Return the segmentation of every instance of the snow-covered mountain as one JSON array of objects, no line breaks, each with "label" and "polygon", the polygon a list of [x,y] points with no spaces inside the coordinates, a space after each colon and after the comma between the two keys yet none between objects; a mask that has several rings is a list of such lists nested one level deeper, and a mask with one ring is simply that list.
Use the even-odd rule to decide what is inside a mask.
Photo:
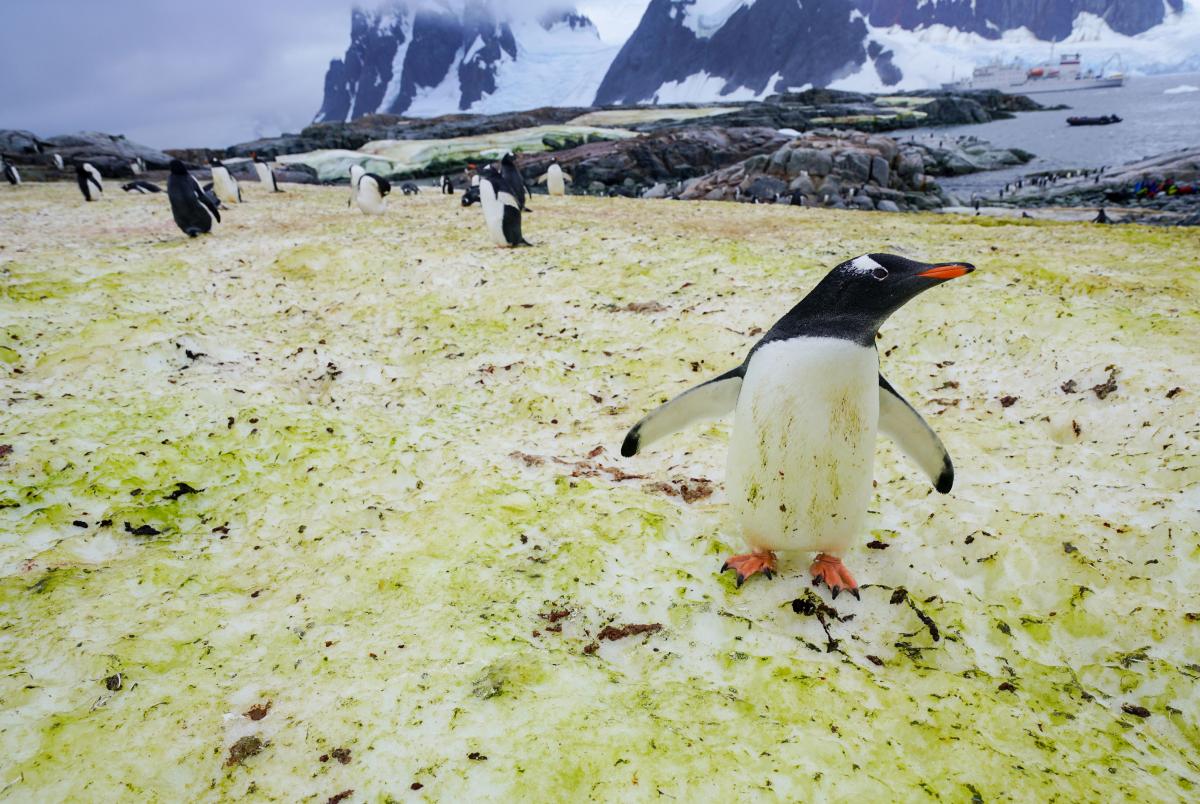
[{"label": "snow-covered mountain", "polygon": [[620,48],[602,42],[594,25],[574,7],[547,5],[555,0],[501,3],[497,0],[393,0],[376,11],[353,11],[351,43],[344,58],[332,62],[326,77],[325,98],[316,120],[349,120],[377,111],[426,117],[458,111],[491,113],[538,107],[752,99],[807,85],[873,91],[935,87],[985,62],[1020,58],[1032,64],[1050,57],[1052,42],[1059,52],[1080,51],[1088,67],[1118,59],[1125,70],[1200,69],[1200,0],[645,0],[640,23]]},{"label": "snow-covered mountain", "polygon": [[352,13],[351,43],[343,59],[333,60],[326,75],[324,100],[316,121],[350,120],[375,112],[428,117],[458,111],[489,113],[547,106],[589,105],[617,48],[602,42],[591,20],[566,6],[534,14],[516,10],[500,14],[488,0],[399,0],[374,11],[355,9]]}]

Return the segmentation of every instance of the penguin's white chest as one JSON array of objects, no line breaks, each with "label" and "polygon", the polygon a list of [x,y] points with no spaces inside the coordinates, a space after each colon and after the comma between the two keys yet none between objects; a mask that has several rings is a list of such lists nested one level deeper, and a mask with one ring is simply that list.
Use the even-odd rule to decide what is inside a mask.
[{"label": "penguin's white chest", "polygon": [[556,165],[552,165],[547,172],[547,187],[549,195],[561,196],[565,195],[565,179],[561,168]]},{"label": "penguin's white chest", "polygon": [[356,200],[361,211],[370,215],[383,215],[386,211],[387,205],[386,198],[380,194],[378,186],[373,179],[364,177],[360,182]]},{"label": "penguin's white chest", "polygon": [[756,549],[820,551],[841,554],[862,534],[872,487],[873,461],[879,411],[877,350],[837,338],[797,338],[768,344],[752,355],[736,405],[735,422],[728,455],[727,490],[731,506],[749,545]]},{"label": "penguin's white chest", "polygon": [[500,198],[493,185],[490,181],[484,180],[480,183],[480,200],[486,227],[491,238],[494,243],[502,246],[509,245],[503,231],[504,202]]},{"label": "penguin's white chest", "polygon": [[230,205],[237,204],[239,201],[236,181],[232,177],[226,168],[214,168],[212,171],[213,189],[218,198],[224,203]]}]

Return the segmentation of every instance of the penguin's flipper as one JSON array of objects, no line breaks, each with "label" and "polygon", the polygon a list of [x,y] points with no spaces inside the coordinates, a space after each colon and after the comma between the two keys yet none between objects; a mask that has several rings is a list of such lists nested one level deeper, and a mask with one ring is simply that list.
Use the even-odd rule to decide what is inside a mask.
[{"label": "penguin's flipper", "polygon": [[540,185],[546,183],[548,179],[548,174],[544,174],[536,180],[536,184]]},{"label": "penguin's flipper", "polygon": [[944,494],[953,489],[954,471],[951,459],[940,439],[923,419],[896,391],[881,374],[879,380],[879,431],[892,439],[904,453],[914,460],[930,479],[937,491]]},{"label": "penguin's flipper", "polygon": [[646,446],[699,420],[719,417],[733,411],[741,389],[745,366],[739,367],[683,393],[653,411],[636,424],[627,434],[622,445],[621,454],[625,457],[633,456]]},{"label": "penguin's flipper", "polygon": [[204,207],[207,208],[217,222],[221,222],[219,211],[209,195],[193,177],[193,183],[197,198]]}]

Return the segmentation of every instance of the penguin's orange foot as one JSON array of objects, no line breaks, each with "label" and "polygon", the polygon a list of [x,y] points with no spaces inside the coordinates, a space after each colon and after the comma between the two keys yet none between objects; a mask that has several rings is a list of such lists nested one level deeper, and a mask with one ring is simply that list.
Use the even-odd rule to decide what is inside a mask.
[{"label": "penguin's orange foot", "polygon": [[842,590],[849,591],[856,599],[860,599],[857,582],[839,558],[828,554],[822,553],[815,558],[810,568],[810,573],[813,577],[813,585],[818,586],[823,582],[828,586],[835,600]]},{"label": "penguin's orange foot", "polygon": [[775,553],[768,551],[734,556],[727,560],[721,568],[721,572],[732,569],[736,575],[736,583],[739,588],[745,580],[757,573],[761,573],[769,579],[774,577],[776,570],[776,558]]}]

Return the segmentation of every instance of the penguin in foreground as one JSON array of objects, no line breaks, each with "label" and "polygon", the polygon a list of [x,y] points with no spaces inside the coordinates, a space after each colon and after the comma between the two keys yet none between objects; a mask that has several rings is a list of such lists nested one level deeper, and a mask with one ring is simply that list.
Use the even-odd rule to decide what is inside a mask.
[{"label": "penguin in foreground", "polygon": [[213,199],[188,172],[181,160],[175,159],[170,162],[170,172],[167,192],[174,220],[181,230],[191,238],[211,231],[213,220],[220,222],[220,216]]},{"label": "penguin in foreground", "polygon": [[275,193],[279,193],[283,192],[278,186],[273,170],[271,169],[269,161],[255,155],[253,159],[255,169],[259,180],[263,185]]},{"label": "penguin in foreground", "polygon": [[539,179],[539,183],[546,183],[548,194],[552,196],[566,196],[566,190],[565,183],[573,180],[570,175],[565,173],[555,158],[552,161],[545,174]]},{"label": "penguin in foreground", "polygon": [[77,183],[86,201],[95,201],[102,197],[103,187],[100,172],[90,163],[83,162],[76,165],[76,175]]},{"label": "penguin in foreground", "polygon": [[513,186],[505,175],[492,164],[481,170],[480,176],[479,195],[486,225],[492,240],[496,245],[513,247],[533,245],[524,240],[521,229],[522,208],[517,196],[518,188]]},{"label": "penguin in foreground", "polygon": [[136,192],[140,194],[153,194],[163,192],[162,188],[156,184],[143,180],[136,180],[131,182],[124,184],[121,189],[126,192]]},{"label": "penguin in foreground", "polygon": [[19,186],[22,182],[21,176],[16,166],[9,163],[0,156],[0,164],[5,178],[12,186]]},{"label": "penguin in foreground", "polygon": [[364,173],[358,180],[356,199],[357,205],[363,213],[376,215],[385,213],[387,206],[386,196],[391,192],[391,186],[388,181],[373,173]]},{"label": "penguin in foreground", "polygon": [[866,511],[872,492],[876,431],[886,433],[920,467],[940,494],[950,492],[954,478],[952,461],[937,435],[881,374],[875,336],[889,316],[920,293],[975,270],[967,263],[927,264],[888,254],[868,254],[839,264],[752,347],[743,364],[682,394],[646,416],[629,431],[622,446],[622,456],[631,457],[653,442],[696,421],[735,412],[727,462],[726,491],[750,552],[730,558],[721,569],[735,571],[738,585],[757,572],[772,578],[776,570],[776,551],[816,552],[810,571],[814,585],[826,583],[835,598],[843,589],[858,597],[858,584],[842,562],[843,555],[865,532]]},{"label": "penguin in foreground", "polygon": [[237,181],[219,159],[214,159],[210,161],[213,186],[216,196],[227,205],[237,204],[242,201],[240,189]]},{"label": "penguin in foreground", "polygon": [[517,167],[513,153],[509,152],[501,159],[499,171],[509,185],[511,193],[518,203],[520,212],[526,212],[530,211],[526,204],[527,191],[523,176]]}]

